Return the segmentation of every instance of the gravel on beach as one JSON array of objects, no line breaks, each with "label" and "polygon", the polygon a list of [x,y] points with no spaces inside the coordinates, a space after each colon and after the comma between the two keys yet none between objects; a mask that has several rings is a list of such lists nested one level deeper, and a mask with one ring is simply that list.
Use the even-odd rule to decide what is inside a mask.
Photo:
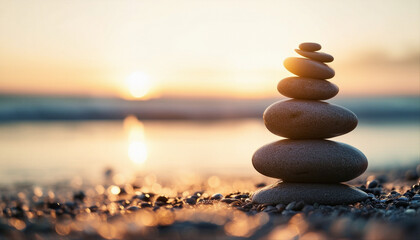
[{"label": "gravel on beach", "polygon": [[268,205],[251,203],[250,194],[257,189],[272,182],[260,182],[251,180],[235,181],[237,192],[223,187],[232,184],[233,180],[227,177],[213,176],[204,180],[188,179],[189,184],[180,185],[173,182],[159,183],[154,175],[140,176],[135,180],[123,182],[115,178],[110,170],[106,172],[107,179],[99,185],[70,182],[43,186],[28,184],[0,187],[0,239],[172,239],[265,239],[270,240],[293,239],[314,240],[344,239],[419,239],[420,233],[420,183],[415,168],[402,171],[368,172],[350,183],[369,194],[369,199],[355,204],[331,206],[315,204],[310,205],[300,201],[287,204]]}]

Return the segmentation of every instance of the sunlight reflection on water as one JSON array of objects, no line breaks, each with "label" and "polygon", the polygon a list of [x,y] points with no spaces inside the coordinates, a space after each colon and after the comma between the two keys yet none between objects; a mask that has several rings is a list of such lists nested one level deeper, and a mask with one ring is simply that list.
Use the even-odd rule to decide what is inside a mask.
[{"label": "sunlight reflection on water", "polygon": [[[179,175],[186,179],[191,175],[219,176],[222,174],[254,177],[259,175],[252,167],[251,158],[256,149],[266,144],[281,139],[267,131],[261,119],[252,119],[212,121],[141,121],[130,115],[123,121],[40,122],[9,123],[0,125],[0,180],[4,183],[18,181],[54,181],[78,176],[96,178],[101,177],[105,168],[110,167],[127,176],[137,173],[154,173],[157,177]],[[331,140],[347,143],[361,150],[368,157],[370,169],[386,166],[396,166],[420,163],[420,126],[415,122],[411,123],[369,124],[361,124],[352,132]],[[217,185],[217,179],[213,179],[210,184]]]},{"label": "sunlight reflection on water", "polygon": [[124,130],[128,133],[129,144],[128,145],[128,156],[131,161],[135,163],[140,164],[144,163],[147,159],[147,149],[146,142],[144,134],[144,127],[143,123],[138,120],[135,116],[127,116],[123,121]]}]

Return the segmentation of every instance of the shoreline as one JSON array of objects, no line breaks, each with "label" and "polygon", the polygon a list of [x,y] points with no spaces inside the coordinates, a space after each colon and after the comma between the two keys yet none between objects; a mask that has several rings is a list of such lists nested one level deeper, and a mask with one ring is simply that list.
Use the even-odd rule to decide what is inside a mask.
[{"label": "shoreline", "polygon": [[[133,174],[132,173],[120,172],[118,170],[111,167],[107,167],[102,172],[95,172],[88,178],[86,174],[77,176],[67,177],[56,179],[52,182],[51,178],[42,180],[42,179],[35,181],[28,180],[18,181],[0,182],[0,189],[11,189],[14,187],[45,187],[47,188],[56,184],[61,185],[69,185],[70,182],[81,182],[75,185],[92,186],[106,182],[112,181],[105,174],[106,171],[111,171],[113,175],[117,175],[119,177],[123,176],[124,181],[135,181],[148,176],[153,176],[158,182],[171,188],[170,182],[177,181],[185,175],[189,178],[194,178],[194,180],[204,182],[209,178],[216,175],[221,181],[224,180],[223,184],[228,184],[233,179],[242,180],[240,181],[250,180],[253,182],[264,182],[268,185],[277,181],[277,179],[265,176],[258,173],[254,170],[248,174],[244,174],[244,171],[248,171],[248,169],[244,169],[231,172],[227,170],[220,171],[220,169],[211,170],[204,173],[199,172],[195,172],[191,169],[188,171],[178,171],[176,172],[165,170],[158,173],[155,170],[139,171]],[[363,184],[370,175],[382,176],[386,176],[389,181],[401,181],[408,177],[408,180],[415,180],[420,173],[420,164],[407,163],[399,166],[387,164],[380,166],[370,167],[362,174],[356,178],[346,182],[346,184]]]}]

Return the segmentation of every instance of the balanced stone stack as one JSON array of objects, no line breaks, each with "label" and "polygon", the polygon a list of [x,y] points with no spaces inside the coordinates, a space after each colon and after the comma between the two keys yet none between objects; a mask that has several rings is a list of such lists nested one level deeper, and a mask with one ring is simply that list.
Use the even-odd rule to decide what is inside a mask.
[{"label": "balanced stone stack", "polygon": [[305,58],[289,57],[284,62],[284,66],[298,77],[289,77],[280,81],[277,87],[280,94],[293,99],[282,101],[278,101],[267,108],[264,113],[264,123],[268,130],[274,134],[288,139],[280,140],[266,145],[257,150],[253,156],[252,161],[254,168],[263,175],[279,179],[280,181],[256,191],[252,197],[252,202],[269,204],[288,203],[302,200],[306,203],[311,204],[315,203],[332,205],[353,203],[367,199],[367,194],[353,187],[341,183],[355,178],[362,174],[367,168],[367,160],[363,153],[350,145],[325,139],[345,134],[353,130],[358,124],[357,116],[348,109],[322,101],[333,97],[340,91],[336,85],[326,80],[335,76],[335,71],[324,63],[335,60],[331,55],[317,51],[322,47],[316,43],[302,43],[295,51]]}]

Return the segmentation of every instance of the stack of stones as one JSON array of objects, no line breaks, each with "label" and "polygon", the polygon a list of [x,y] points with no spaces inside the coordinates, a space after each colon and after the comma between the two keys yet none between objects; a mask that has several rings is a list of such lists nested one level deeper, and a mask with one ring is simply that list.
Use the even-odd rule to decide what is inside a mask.
[{"label": "stack of stones", "polygon": [[280,181],[256,191],[252,197],[253,202],[257,203],[276,204],[281,203],[285,204],[295,201],[303,201],[309,204],[315,203],[332,205],[353,203],[367,199],[367,194],[353,187],[341,183],[355,178],[362,174],[367,168],[367,160],[363,153],[350,145],[325,139],[345,134],[353,130],[358,124],[357,116],[348,109],[322,101],[333,97],[340,91],[336,85],[326,80],[335,76],[335,71],[324,63],[335,60],[331,55],[317,51],[322,47],[316,43],[302,43],[295,51],[305,58],[289,57],[284,62],[284,66],[298,77],[289,77],[280,81],[278,85],[278,91],[285,96],[293,99],[275,102],[265,110],[263,119],[266,127],[272,133],[287,139],[274,142],[266,145],[257,150],[253,156],[252,161],[254,168],[263,175],[279,179]]}]

